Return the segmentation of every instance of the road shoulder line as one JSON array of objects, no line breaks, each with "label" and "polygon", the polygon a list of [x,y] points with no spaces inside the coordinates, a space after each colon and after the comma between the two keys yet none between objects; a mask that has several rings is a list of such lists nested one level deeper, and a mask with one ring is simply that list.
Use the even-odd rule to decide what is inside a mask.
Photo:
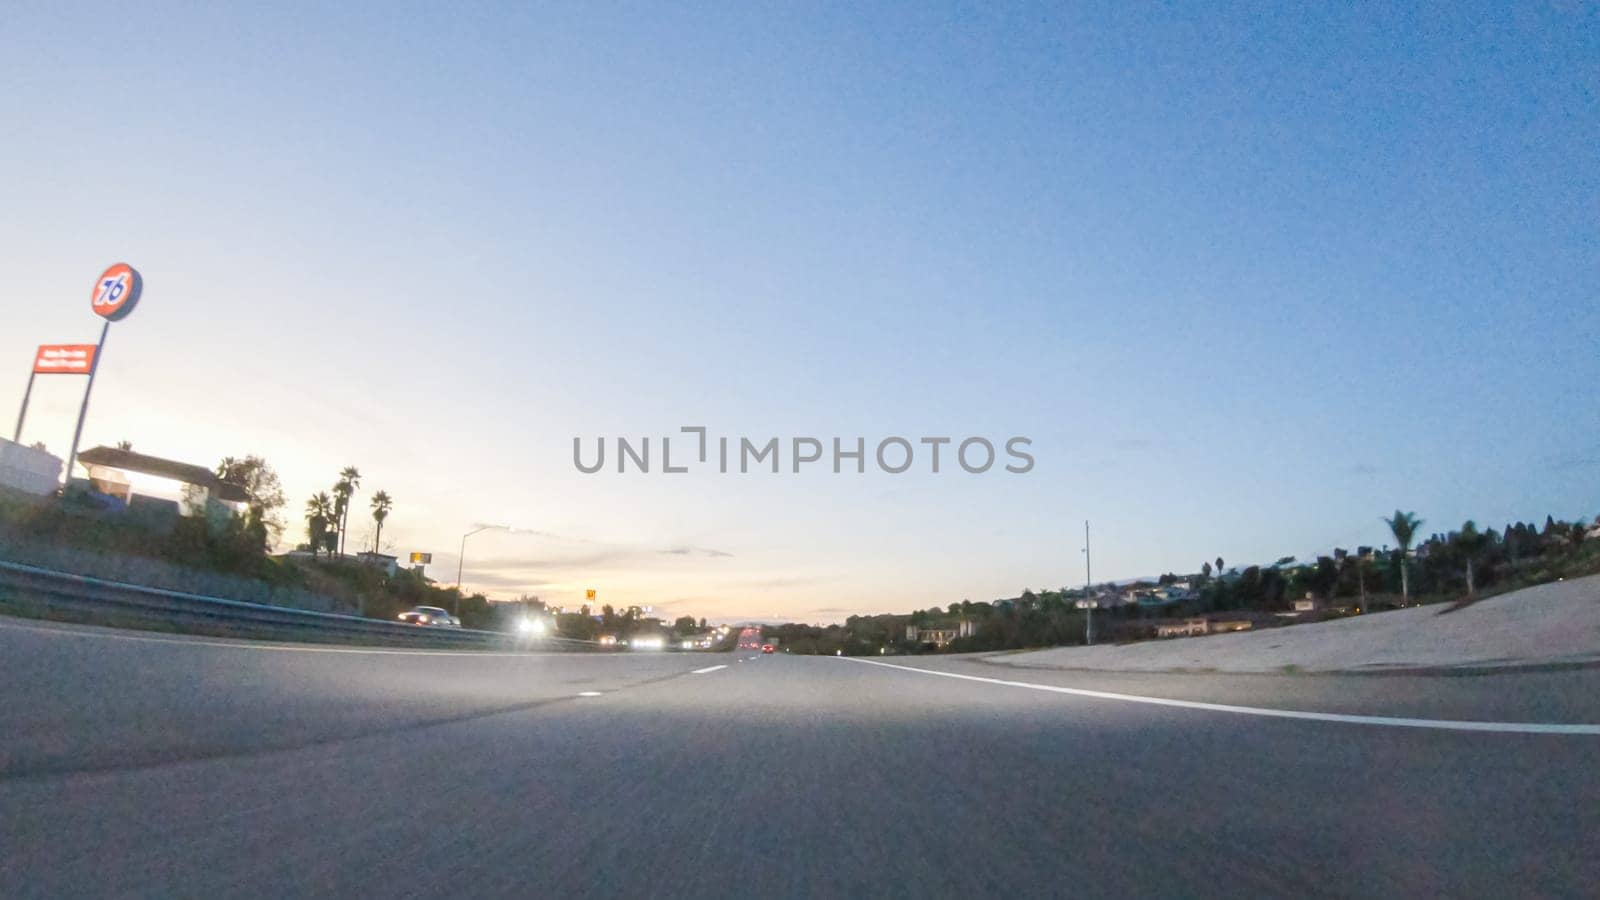
[{"label": "road shoulder line", "polygon": [[1273,718],[1280,718],[1338,723],[1439,730],[1523,734],[1600,735],[1600,724],[1580,724],[1449,720],[1357,715],[1243,706],[1108,692],[986,677],[916,667],[854,657],[834,657],[843,660],[928,675],[1088,698]]}]

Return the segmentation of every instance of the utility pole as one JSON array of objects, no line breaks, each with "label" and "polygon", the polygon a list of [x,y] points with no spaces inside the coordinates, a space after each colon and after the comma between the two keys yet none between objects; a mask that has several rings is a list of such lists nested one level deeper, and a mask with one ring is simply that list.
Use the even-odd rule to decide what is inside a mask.
[{"label": "utility pole", "polygon": [[1085,520],[1085,544],[1083,551],[1085,556],[1086,578],[1085,598],[1083,607],[1086,614],[1086,645],[1092,645],[1093,641],[1092,612],[1097,603],[1093,598],[1092,575],[1090,552],[1090,522]]},{"label": "utility pole", "polygon": [[1090,555],[1090,524],[1088,520],[1085,521],[1085,547],[1082,549],[1085,555],[1086,575],[1086,598],[1092,587],[1092,575]]}]

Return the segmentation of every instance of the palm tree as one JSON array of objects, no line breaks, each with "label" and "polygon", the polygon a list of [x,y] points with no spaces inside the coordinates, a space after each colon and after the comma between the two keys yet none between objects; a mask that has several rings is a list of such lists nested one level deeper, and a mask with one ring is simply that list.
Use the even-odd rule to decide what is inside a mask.
[{"label": "palm tree", "polygon": [[1219,556],[1215,562],[1215,570],[1219,579],[1223,576],[1225,569],[1223,558]]},{"label": "palm tree", "polygon": [[329,524],[333,521],[332,500],[326,492],[321,492],[309,499],[305,506],[308,534],[313,560],[317,559],[317,553],[325,542]]},{"label": "palm tree", "polygon": [[380,490],[373,495],[371,502],[372,516],[376,523],[376,530],[373,549],[375,553],[380,551],[381,530],[384,522],[392,506],[392,500],[386,491]]},{"label": "palm tree", "polygon": [[1399,546],[1402,580],[1402,601],[1403,605],[1409,602],[1409,588],[1407,559],[1415,534],[1424,522],[1413,512],[1404,512],[1397,509],[1393,517],[1384,519],[1394,536]]},{"label": "palm tree", "polygon": [[347,466],[341,472],[340,477],[333,489],[336,500],[334,510],[334,519],[338,532],[338,551],[341,556],[344,552],[345,536],[347,530],[350,501],[360,482],[360,474],[356,466]]},{"label": "palm tree", "polygon": [[1460,532],[1454,536],[1454,542],[1462,553],[1465,559],[1466,584],[1469,598],[1475,598],[1474,563],[1475,558],[1487,541],[1487,535],[1478,531],[1474,521],[1469,520],[1464,523]]}]

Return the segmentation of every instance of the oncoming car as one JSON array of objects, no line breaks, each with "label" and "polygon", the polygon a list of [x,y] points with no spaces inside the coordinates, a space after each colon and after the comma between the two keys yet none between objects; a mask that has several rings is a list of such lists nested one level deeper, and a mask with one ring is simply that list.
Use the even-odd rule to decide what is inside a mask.
[{"label": "oncoming car", "polygon": [[460,621],[442,608],[427,606],[419,606],[400,614],[397,619],[403,623],[431,627],[460,627]]},{"label": "oncoming car", "polygon": [[761,652],[764,654],[774,654],[776,649],[774,645],[770,643],[766,643],[761,646]]}]

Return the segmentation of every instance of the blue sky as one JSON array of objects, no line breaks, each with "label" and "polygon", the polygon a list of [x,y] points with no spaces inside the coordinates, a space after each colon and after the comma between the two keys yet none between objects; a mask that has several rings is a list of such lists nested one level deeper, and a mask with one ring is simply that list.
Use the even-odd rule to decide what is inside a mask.
[{"label": "blue sky", "polygon": [[[608,600],[707,615],[838,619],[851,612],[941,605],[1082,581],[1081,522],[1094,520],[1097,580],[1189,569],[1217,555],[1242,563],[1385,540],[1380,517],[1400,505],[1438,527],[1600,513],[1599,314],[1600,28],[1592,5],[1278,11],[1109,3],[993,8],[919,4],[870,7],[397,5],[368,9],[22,4],[0,32],[0,271],[4,271],[0,408],[15,409],[34,344],[94,339],[88,283],[110,261],[132,261],[147,278],[142,307],[112,330],[85,445],[128,439],[149,453],[208,463],[225,454],[262,453],[283,473],[294,511],[349,463],[397,498],[385,542],[435,552],[439,578],[453,578],[456,543],[473,522],[506,522],[529,532],[473,537],[466,581],[503,597],[523,590],[566,604],[593,586]],[[661,435],[700,423],[723,435],[1032,437],[1037,466],[1027,475],[580,475],[571,464],[572,437]],[[65,451],[81,383],[42,381],[25,438]]]}]

